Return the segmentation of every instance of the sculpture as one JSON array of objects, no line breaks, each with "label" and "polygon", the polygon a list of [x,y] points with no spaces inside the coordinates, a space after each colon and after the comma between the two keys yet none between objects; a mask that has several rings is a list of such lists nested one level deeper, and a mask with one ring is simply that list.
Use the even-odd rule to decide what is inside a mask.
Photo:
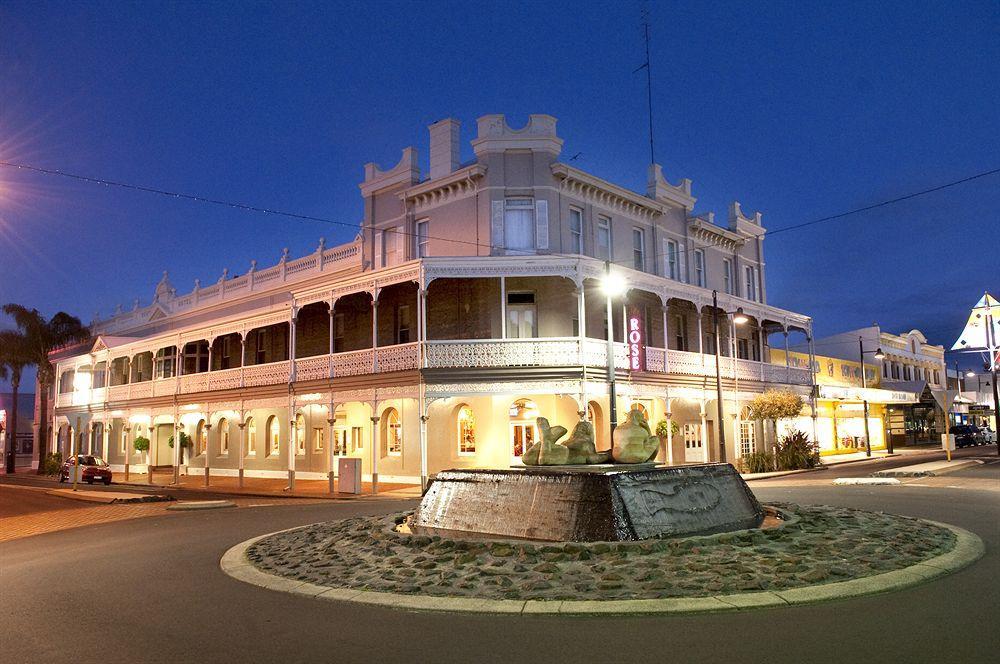
[{"label": "sculpture", "polygon": [[612,457],[616,463],[629,464],[644,463],[649,461],[656,455],[659,445],[659,438],[652,434],[651,430],[642,413],[637,408],[629,411],[626,421],[615,428],[613,435]]},{"label": "sculpture", "polygon": [[520,458],[525,465],[576,465],[608,463],[611,459],[611,452],[598,452],[595,445],[593,424],[587,421],[578,422],[569,438],[563,442],[558,442],[567,432],[567,428],[560,426],[550,426],[547,418],[540,417],[535,420],[542,438],[530,446]]}]

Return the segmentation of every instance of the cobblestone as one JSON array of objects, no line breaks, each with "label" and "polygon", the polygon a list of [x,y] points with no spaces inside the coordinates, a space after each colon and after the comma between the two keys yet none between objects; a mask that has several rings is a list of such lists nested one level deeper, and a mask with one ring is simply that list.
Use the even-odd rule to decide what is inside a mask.
[{"label": "cobblestone", "polygon": [[563,600],[653,599],[675,597],[700,597],[751,590],[781,590],[869,576],[909,566],[951,550],[956,537],[950,530],[911,518],[835,507],[778,505],[788,518],[780,528],[653,542],[539,544],[525,541],[473,541],[409,535],[393,530],[406,513],[385,517],[365,517],[315,525],[266,537],[247,549],[247,559],[266,572],[332,587],[490,599]]}]

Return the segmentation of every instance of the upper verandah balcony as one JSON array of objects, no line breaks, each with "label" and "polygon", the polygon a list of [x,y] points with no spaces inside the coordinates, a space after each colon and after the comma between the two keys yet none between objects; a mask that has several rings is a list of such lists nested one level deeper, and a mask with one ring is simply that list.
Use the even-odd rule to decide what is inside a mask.
[{"label": "upper verandah balcony", "polygon": [[[121,401],[418,369],[472,369],[490,367],[597,367],[606,366],[606,301],[598,283],[605,266],[592,258],[465,258],[431,258],[357,275],[291,293],[292,306],[257,314],[214,320],[207,326],[196,326],[156,338],[134,339],[114,338],[90,355],[61,361],[58,367],[92,374],[90,381],[76,381],[63,370],[58,406]],[[630,290],[614,302],[612,322],[620,371],[630,370],[624,346],[626,320],[635,319],[642,336],[646,372],[714,377],[715,336],[712,325],[710,292],[636,271],[621,269]],[[809,330],[809,318],[731,296],[722,296],[721,357],[724,378],[804,385],[812,383],[808,370],[767,364],[767,335],[776,331]],[[724,314],[739,307],[751,318],[747,325],[737,327]],[[74,387],[87,382],[86,395]]]}]

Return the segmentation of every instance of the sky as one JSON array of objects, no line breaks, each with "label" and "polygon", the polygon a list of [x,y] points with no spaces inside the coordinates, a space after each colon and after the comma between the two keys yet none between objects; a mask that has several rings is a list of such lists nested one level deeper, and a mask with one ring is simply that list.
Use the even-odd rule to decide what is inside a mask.
[{"label": "sky", "polygon": [[[358,185],[365,162],[394,166],[403,147],[415,144],[427,169],[427,124],[448,116],[462,119],[462,160],[471,159],[476,117],[501,112],[517,127],[533,112],[556,115],[565,158],[580,153],[573,165],[643,193],[649,155],[645,72],[632,73],[645,60],[639,3],[485,2],[394,3],[60,2],[5,0],[0,5],[0,159],[353,223],[363,218]],[[1000,168],[1000,3],[968,0],[960,10],[941,2],[669,2],[649,3],[655,152],[669,181],[692,178],[697,212],[713,211],[724,224],[730,200],[740,200],[745,211],[762,210],[765,227],[773,231]],[[287,219],[0,167],[0,302],[18,302],[50,315],[62,309],[88,322],[138,298],[147,304],[164,269],[178,292],[244,271],[255,258],[262,267],[275,263],[286,246],[294,257],[353,238],[349,227]],[[888,332],[922,329],[931,342],[951,346],[984,290],[1000,295],[1000,174],[835,221],[768,236],[765,246],[768,303],[812,316],[817,337],[878,322]]]}]

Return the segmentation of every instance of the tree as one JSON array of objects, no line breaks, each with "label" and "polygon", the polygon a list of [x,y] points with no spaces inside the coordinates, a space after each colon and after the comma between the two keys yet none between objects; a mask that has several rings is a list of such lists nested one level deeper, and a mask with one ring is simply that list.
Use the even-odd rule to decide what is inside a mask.
[{"label": "tree", "polygon": [[7,431],[4,462],[7,473],[13,473],[15,469],[15,446],[17,433],[18,405],[18,393],[23,369],[33,363],[28,340],[25,335],[15,330],[2,330],[0,334],[0,379],[10,378],[12,397],[10,418],[7,423]]},{"label": "tree", "polygon": [[[56,313],[51,319],[47,320],[35,309],[31,309],[17,304],[5,304],[1,310],[13,318],[20,334],[25,340],[29,361],[24,366],[36,365],[39,390],[39,416],[38,457],[40,461],[45,458],[47,450],[49,417],[48,410],[48,394],[55,380],[54,367],[49,359],[49,352],[72,343],[87,341],[90,337],[90,331],[75,317],[63,312]],[[44,473],[43,464],[39,463],[39,474]]]},{"label": "tree", "polygon": [[787,391],[777,390],[769,390],[752,398],[749,404],[750,414],[752,419],[771,422],[775,440],[777,436],[777,424],[778,420],[796,417],[800,414],[804,406],[804,402],[801,396]]}]

